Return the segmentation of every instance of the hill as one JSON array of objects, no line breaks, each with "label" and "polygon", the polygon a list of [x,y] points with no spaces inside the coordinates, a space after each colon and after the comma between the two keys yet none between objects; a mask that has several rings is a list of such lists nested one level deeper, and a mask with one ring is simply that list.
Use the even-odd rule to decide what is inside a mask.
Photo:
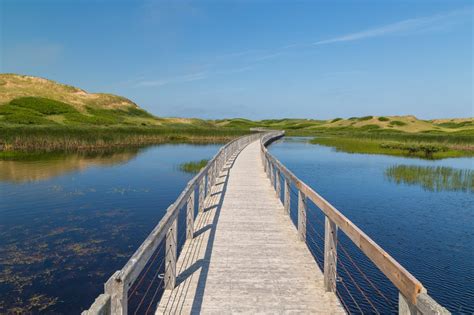
[{"label": "hill", "polygon": [[253,121],[241,118],[231,119],[215,120],[214,123],[218,126],[224,128],[253,128],[262,127],[272,129],[283,129],[288,131],[292,134],[306,134],[326,132],[365,132],[401,132],[410,134],[423,133],[451,133],[461,131],[474,131],[474,118],[469,118],[449,119],[421,120],[412,115],[405,116],[375,116],[353,117],[346,119],[338,118],[327,120],[301,119],[284,119]]}]

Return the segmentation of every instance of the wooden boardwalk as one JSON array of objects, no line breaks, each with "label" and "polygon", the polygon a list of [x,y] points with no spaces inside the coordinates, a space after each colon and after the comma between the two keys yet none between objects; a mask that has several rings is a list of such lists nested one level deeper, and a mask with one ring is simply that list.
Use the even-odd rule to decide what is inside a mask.
[{"label": "wooden boardwalk", "polygon": [[226,164],[205,202],[205,210],[195,218],[194,238],[187,240],[177,262],[177,274],[176,287],[172,290],[166,290],[156,310],[156,314],[171,313],[189,314],[268,313],[273,314],[292,313],[332,314],[345,313],[335,294],[331,292],[325,292],[323,277],[305,243],[299,239],[297,231],[291,222],[264,171],[260,154],[260,141],[254,141]]}]

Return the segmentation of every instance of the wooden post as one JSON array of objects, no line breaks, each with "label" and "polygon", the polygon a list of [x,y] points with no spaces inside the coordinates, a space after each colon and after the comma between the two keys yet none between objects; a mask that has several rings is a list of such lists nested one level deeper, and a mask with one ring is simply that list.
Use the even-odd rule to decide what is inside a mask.
[{"label": "wooden post", "polygon": [[187,229],[186,234],[187,239],[192,239],[194,234],[194,209],[195,191],[193,190],[187,202],[187,210],[186,217],[187,215],[186,223]]},{"label": "wooden post", "polygon": [[410,300],[406,298],[399,292],[399,307],[398,314],[401,315],[417,315],[418,313],[416,306],[410,302]]},{"label": "wooden post", "polygon": [[306,206],[307,208],[306,201],[306,196],[300,191],[298,191],[298,233],[300,237],[300,240],[305,241],[306,241],[306,210],[307,212]]},{"label": "wooden post", "polygon": [[199,197],[198,203],[199,201],[198,208],[198,212],[201,213],[203,212],[204,208],[204,203],[205,195],[204,197],[205,183],[205,176],[203,176],[199,183],[199,194],[198,199]]},{"label": "wooden post", "polygon": [[280,201],[281,195],[281,187],[280,174],[277,168],[276,171],[276,191],[277,197]]},{"label": "wooden post", "polygon": [[290,212],[290,184],[289,182],[285,177],[284,182],[284,208],[286,213],[289,214]]},{"label": "wooden post", "polygon": [[325,219],[325,234],[324,257],[324,282],[325,288],[327,292],[336,292],[337,263],[337,225],[333,222],[326,216]]},{"label": "wooden post", "polygon": [[206,194],[204,195],[208,196],[211,192],[211,172],[212,171],[208,170],[207,175],[207,181]]},{"label": "wooden post", "polygon": [[274,168],[272,163],[270,163],[270,178],[271,184],[273,189],[275,189],[274,172]]},{"label": "wooden post", "polygon": [[128,307],[128,292],[125,287],[124,282],[119,279],[120,271],[116,271],[108,280],[105,284],[104,289],[105,293],[109,294],[111,298],[111,304],[110,306],[111,314],[127,315]]},{"label": "wooden post", "polygon": [[165,265],[165,278],[164,280],[166,289],[174,289],[176,282],[176,267],[177,245],[177,217],[173,223],[170,227],[167,233],[166,238],[166,242]]}]

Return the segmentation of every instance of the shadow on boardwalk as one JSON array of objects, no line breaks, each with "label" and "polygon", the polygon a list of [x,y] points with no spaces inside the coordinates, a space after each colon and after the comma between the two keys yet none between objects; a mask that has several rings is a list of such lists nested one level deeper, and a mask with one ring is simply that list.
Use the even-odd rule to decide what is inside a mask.
[{"label": "shadow on boardwalk", "polygon": [[[199,314],[201,310],[206,282],[208,274],[217,225],[222,207],[222,205],[227,188],[230,171],[233,166],[238,154],[231,158],[227,163],[217,179],[216,183],[211,189],[211,193],[205,200],[203,212],[196,217],[194,236],[192,240],[187,240],[177,265],[177,277],[176,288],[171,291],[165,292],[158,307],[156,314],[171,313],[181,313],[184,307],[190,308],[192,314]],[[192,305],[185,305],[188,293],[194,297]],[[198,276],[197,285],[195,288],[191,288],[191,284],[192,277]]]}]

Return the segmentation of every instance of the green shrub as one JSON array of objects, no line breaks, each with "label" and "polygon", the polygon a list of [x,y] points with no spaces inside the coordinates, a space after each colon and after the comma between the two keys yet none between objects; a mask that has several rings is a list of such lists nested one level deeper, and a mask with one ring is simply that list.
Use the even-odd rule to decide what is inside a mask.
[{"label": "green shrub", "polygon": [[336,118],[332,120],[331,123],[332,123],[342,120],[342,118]]},{"label": "green shrub", "polygon": [[45,98],[37,97],[20,97],[22,98],[17,98],[11,101],[10,105],[16,106],[33,110],[39,113],[46,115],[54,115],[68,113],[77,112],[77,110],[72,106],[62,102]]},{"label": "green shrub", "polygon": [[401,121],[393,120],[395,121],[391,121],[389,124],[389,125],[394,126],[404,126],[408,124],[406,123]]},{"label": "green shrub", "polygon": [[390,121],[390,119],[386,117],[385,117],[382,116],[377,119],[382,122]]},{"label": "green shrub", "polygon": [[374,117],[372,116],[366,116],[358,118],[359,121],[363,121],[372,119]]}]

